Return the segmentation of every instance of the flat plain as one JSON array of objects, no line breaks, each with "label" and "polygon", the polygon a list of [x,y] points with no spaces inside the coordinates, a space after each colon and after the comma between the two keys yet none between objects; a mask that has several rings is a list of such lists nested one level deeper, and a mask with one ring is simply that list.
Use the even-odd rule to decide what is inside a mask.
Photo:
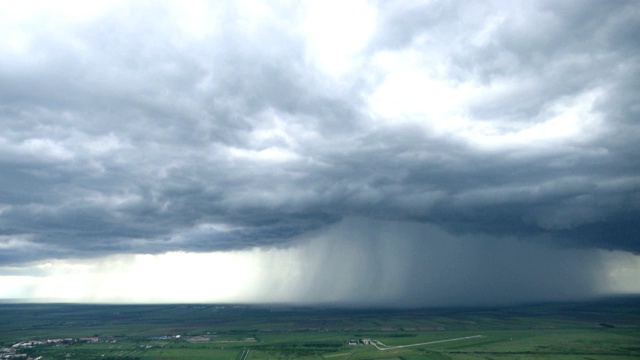
[{"label": "flat plain", "polygon": [[[270,305],[199,304],[135,305],[42,304],[0,303],[0,353],[7,358],[76,359],[310,359],[509,359],[640,359],[640,297],[622,297],[589,302],[537,304],[484,308],[364,309]],[[353,339],[358,345],[349,345]]]}]

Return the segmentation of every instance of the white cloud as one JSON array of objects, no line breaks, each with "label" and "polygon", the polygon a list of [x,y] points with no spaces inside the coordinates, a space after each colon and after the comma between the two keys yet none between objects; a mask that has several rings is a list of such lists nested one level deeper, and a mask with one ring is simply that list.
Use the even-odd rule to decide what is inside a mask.
[{"label": "white cloud", "polygon": [[375,10],[364,0],[344,2],[345,1],[313,1],[307,2],[302,26],[308,46],[308,53],[309,61],[317,66],[331,76],[339,77],[348,72],[356,70],[355,67],[359,64],[357,57],[358,53],[367,45],[375,29],[376,15]]}]

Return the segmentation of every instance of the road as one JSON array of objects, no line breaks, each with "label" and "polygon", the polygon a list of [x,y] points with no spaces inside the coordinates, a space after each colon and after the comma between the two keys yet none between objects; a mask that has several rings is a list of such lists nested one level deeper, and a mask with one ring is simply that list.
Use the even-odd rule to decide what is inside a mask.
[{"label": "road", "polygon": [[249,349],[243,349],[241,353],[238,358],[238,360],[246,360],[248,357],[249,353]]},{"label": "road", "polygon": [[[422,343],[404,345],[394,346],[388,346],[376,340],[373,340],[372,343],[377,349],[383,351],[395,349],[411,347],[425,345],[448,342],[457,341],[475,338],[480,338],[484,337],[482,334],[473,336],[458,338],[442,340],[428,342]],[[379,345],[383,346],[382,349]]]}]

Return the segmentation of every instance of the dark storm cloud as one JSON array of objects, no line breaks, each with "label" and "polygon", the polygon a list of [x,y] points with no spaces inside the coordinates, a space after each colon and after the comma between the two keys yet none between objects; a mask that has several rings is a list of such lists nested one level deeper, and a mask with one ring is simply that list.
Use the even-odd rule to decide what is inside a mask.
[{"label": "dark storm cloud", "polygon": [[[640,251],[640,178],[638,137],[639,59],[637,32],[640,7],[634,2],[529,2],[510,7],[503,4],[378,4],[376,31],[344,75],[332,75],[314,63],[311,46],[301,30],[303,9],[272,7],[256,13],[235,6],[214,4],[201,24],[179,19],[180,8],[123,4],[87,20],[63,22],[41,12],[26,15],[22,22],[8,23],[0,62],[0,236],[3,264],[50,257],[74,257],[123,252],[161,252],[178,249],[200,251],[287,245],[301,235],[352,216],[435,225],[455,234],[519,238],[570,246]],[[448,84],[468,84],[480,90],[463,105],[470,124],[489,124],[497,139],[478,143],[474,135],[438,131],[449,119],[437,119],[426,130],[420,117],[405,122],[371,113],[369,96],[384,83],[387,75],[375,62],[383,55],[412,56],[424,69],[436,68]],[[554,132],[563,133],[562,120],[539,131],[544,135],[502,144],[503,139],[546,121],[566,108],[583,103],[574,134],[553,140]],[[596,127],[580,121],[586,114],[595,118]],[[441,102],[425,95],[425,103]]]},{"label": "dark storm cloud", "polygon": [[[312,236],[324,240],[313,243],[305,249],[306,275],[296,289],[305,301],[335,300],[347,304],[400,307],[415,306],[445,306],[503,304],[555,300],[571,300],[594,296],[607,278],[602,276],[600,259],[588,250],[560,250],[546,245],[488,236],[452,236],[428,224],[387,221],[374,221],[362,218],[349,218],[336,226],[332,226]],[[268,288],[271,284],[268,278],[260,285]]]}]

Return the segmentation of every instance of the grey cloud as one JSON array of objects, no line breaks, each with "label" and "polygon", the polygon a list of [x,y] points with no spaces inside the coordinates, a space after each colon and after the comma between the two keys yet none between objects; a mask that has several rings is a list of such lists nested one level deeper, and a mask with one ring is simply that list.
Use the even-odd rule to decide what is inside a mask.
[{"label": "grey cloud", "polygon": [[[296,290],[290,296],[298,301],[315,302],[334,301],[338,303],[374,306],[443,306],[507,304],[547,300],[567,300],[598,296],[605,285],[601,276],[602,264],[595,250],[559,250],[551,246],[519,241],[514,239],[483,236],[463,237],[452,236],[430,225],[395,221],[374,221],[362,218],[347,218],[343,222],[310,235],[302,247],[307,266],[305,274],[291,281],[302,283],[290,287]],[[268,274],[258,289],[268,295],[270,288],[285,291],[280,284],[270,284]]]},{"label": "grey cloud", "polygon": [[[0,241],[9,245],[9,238],[26,237],[39,246],[29,254],[31,258],[91,256],[119,252],[163,252],[177,249],[203,251],[291,245],[305,233],[318,230],[351,216],[430,224],[465,238],[505,236],[569,247],[595,247],[639,252],[638,227],[633,220],[640,215],[637,138],[638,66],[637,39],[630,35],[639,7],[632,2],[581,4],[525,3],[520,10],[494,5],[435,3],[424,7],[387,3],[379,4],[379,27],[363,54],[363,67],[343,79],[330,78],[306,59],[305,39],[295,30],[299,20],[297,9],[277,9],[249,30],[238,20],[243,10],[228,6],[221,10],[212,34],[196,39],[183,33],[173,21],[171,8],[125,5],[85,24],[70,25],[57,32],[48,25],[31,25],[29,51],[17,59],[2,53],[0,76],[0,207]],[[480,87],[504,85],[508,91],[491,92],[472,100],[465,112],[471,120],[498,123],[505,132],[544,120],[551,109],[593,89],[602,92],[591,111],[603,120],[599,132],[535,150],[482,150],[458,137],[425,130],[414,124],[391,126],[375,124],[365,100],[383,78],[368,61],[380,53],[406,50],[440,60],[451,82],[469,82]],[[4,263],[20,263],[26,256],[13,247],[15,254],[0,257]],[[480,30],[487,31],[485,42],[470,43]],[[490,22],[514,12],[492,28],[485,29]],[[209,229],[207,224],[224,224],[229,230]]]}]

